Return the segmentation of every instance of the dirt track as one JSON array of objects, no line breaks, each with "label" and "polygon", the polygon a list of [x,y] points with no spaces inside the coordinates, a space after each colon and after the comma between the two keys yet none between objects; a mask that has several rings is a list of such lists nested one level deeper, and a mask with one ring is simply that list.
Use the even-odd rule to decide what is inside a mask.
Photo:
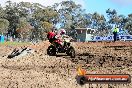
[{"label": "dirt track", "polygon": [[35,52],[26,56],[20,58],[16,57],[12,59],[7,59],[7,55],[16,47],[10,46],[1,46],[0,49],[0,88],[93,88],[132,88],[132,84],[122,85],[124,84],[117,85],[116,83],[115,85],[109,84],[101,84],[103,85],[97,84],[87,84],[83,86],[78,85],[76,82],[75,77],[77,73],[76,72],[76,68],[78,65],[82,65],[87,71],[87,73],[97,73],[104,74],[109,73],[116,74],[121,73],[126,74],[124,73],[131,74],[132,76],[132,43],[130,42],[120,42],[112,43],[114,42],[108,43],[105,42],[101,43],[73,43],[74,46],[76,50],[77,55],[75,59],[72,59],[67,56],[53,57],[46,55],[46,50],[49,44],[48,42],[45,42],[34,45],[27,45],[30,47],[36,50],[35,51]]}]

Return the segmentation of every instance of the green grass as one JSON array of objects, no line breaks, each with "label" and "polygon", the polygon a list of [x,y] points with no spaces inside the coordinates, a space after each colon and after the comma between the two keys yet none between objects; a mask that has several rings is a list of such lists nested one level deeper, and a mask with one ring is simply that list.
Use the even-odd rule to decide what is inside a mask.
[{"label": "green grass", "polygon": [[16,46],[21,45],[19,46],[24,45],[29,45],[31,43],[27,42],[12,42],[8,41],[6,42],[0,43],[0,45],[5,45],[14,46],[18,45]]}]

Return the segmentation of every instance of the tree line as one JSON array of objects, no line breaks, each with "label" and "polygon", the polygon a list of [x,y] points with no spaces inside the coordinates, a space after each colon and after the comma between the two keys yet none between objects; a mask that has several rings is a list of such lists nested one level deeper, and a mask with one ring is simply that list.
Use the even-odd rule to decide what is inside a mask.
[{"label": "tree line", "polygon": [[82,27],[84,28],[89,27],[94,28],[98,30],[97,35],[103,35],[108,34],[113,25],[117,25],[121,28],[127,30],[128,30],[129,33],[132,34],[132,14],[128,14],[128,16],[125,16],[121,14],[118,14],[116,10],[108,8],[106,11],[107,17],[106,17],[102,14],[97,13],[99,12],[90,13],[86,13],[85,11],[80,4],[76,4],[75,2],[70,0],[71,1],[63,1],[59,3],[55,3],[54,5],[46,7],[38,3],[23,2],[17,3],[9,1],[8,1],[4,4],[6,4],[3,8],[0,4],[0,34],[5,34],[3,35],[11,36],[14,38],[18,38],[24,41],[27,39],[28,40],[45,40],[46,38],[46,33],[50,31],[52,27],[58,25],[56,24],[60,24],[62,28],[64,28],[68,30],[69,31],[73,31],[72,29],[73,25],[75,27]]}]

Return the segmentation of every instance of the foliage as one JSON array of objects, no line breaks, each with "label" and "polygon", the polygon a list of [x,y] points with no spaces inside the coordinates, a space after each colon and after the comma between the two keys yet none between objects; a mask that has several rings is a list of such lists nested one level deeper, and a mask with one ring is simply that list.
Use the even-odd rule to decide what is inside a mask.
[{"label": "foliage", "polygon": [[49,32],[52,30],[50,29],[54,26],[50,23],[45,21],[43,23],[42,21],[42,26],[44,30],[44,32],[48,33]]},{"label": "foliage", "polygon": [[129,14],[127,20],[127,22],[125,24],[125,30],[126,28],[131,35],[132,33],[132,14]]},{"label": "foliage", "polygon": [[30,24],[28,23],[24,17],[22,18],[20,18],[18,28],[16,29],[17,37],[21,38],[22,40],[27,39],[29,38],[32,28]]},{"label": "foliage", "polygon": [[71,1],[62,1],[60,4],[61,7],[58,11],[60,19],[61,19],[60,22],[61,23],[63,28],[65,28],[69,29],[71,25],[79,26],[82,27],[81,23],[82,25],[83,23],[83,18],[82,14],[84,13],[84,10],[81,9],[81,5],[76,5],[75,2]]},{"label": "foliage", "polygon": [[[118,14],[116,10],[114,8],[113,10],[109,8],[109,9],[106,10],[107,17],[106,19],[104,15],[97,13],[99,12],[90,13],[86,13],[85,11],[80,4],[76,4],[74,1],[70,0],[68,1],[63,1],[59,3],[55,3],[54,5],[46,7],[38,3],[23,2],[17,3],[9,1],[6,2],[6,6],[4,7],[0,6],[0,33],[6,33],[11,36],[17,38],[19,38],[23,40],[27,39],[32,40],[41,40],[45,39],[46,33],[52,30],[51,29],[51,28],[59,24],[60,24],[62,28],[69,29],[71,30],[67,30],[69,34],[70,35],[76,35],[76,33],[74,29],[77,27],[84,28],[89,27],[97,29],[97,35],[107,35],[111,30],[114,25],[118,25],[121,28],[128,30],[129,33],[132,34],[132,14],[129,14],[127,17],[121,14]],[[75,28],[71,28],[71,25],[75,26],[73,27]]]},{"label": "foliage", "polygon": [[9,21],[5,19],[0,19],[0,34],[5,33],[7,30],[9,25]]}]

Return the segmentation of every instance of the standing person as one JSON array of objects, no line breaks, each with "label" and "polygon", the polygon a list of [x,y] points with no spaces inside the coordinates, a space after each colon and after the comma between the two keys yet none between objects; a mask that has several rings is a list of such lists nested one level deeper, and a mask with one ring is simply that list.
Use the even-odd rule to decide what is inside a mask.
[{"label": "standing person", "polygon": [[120,29],[116,26],[113,30],[114,38],[114,42],[117,41],[117,37],[119,30]]}]

